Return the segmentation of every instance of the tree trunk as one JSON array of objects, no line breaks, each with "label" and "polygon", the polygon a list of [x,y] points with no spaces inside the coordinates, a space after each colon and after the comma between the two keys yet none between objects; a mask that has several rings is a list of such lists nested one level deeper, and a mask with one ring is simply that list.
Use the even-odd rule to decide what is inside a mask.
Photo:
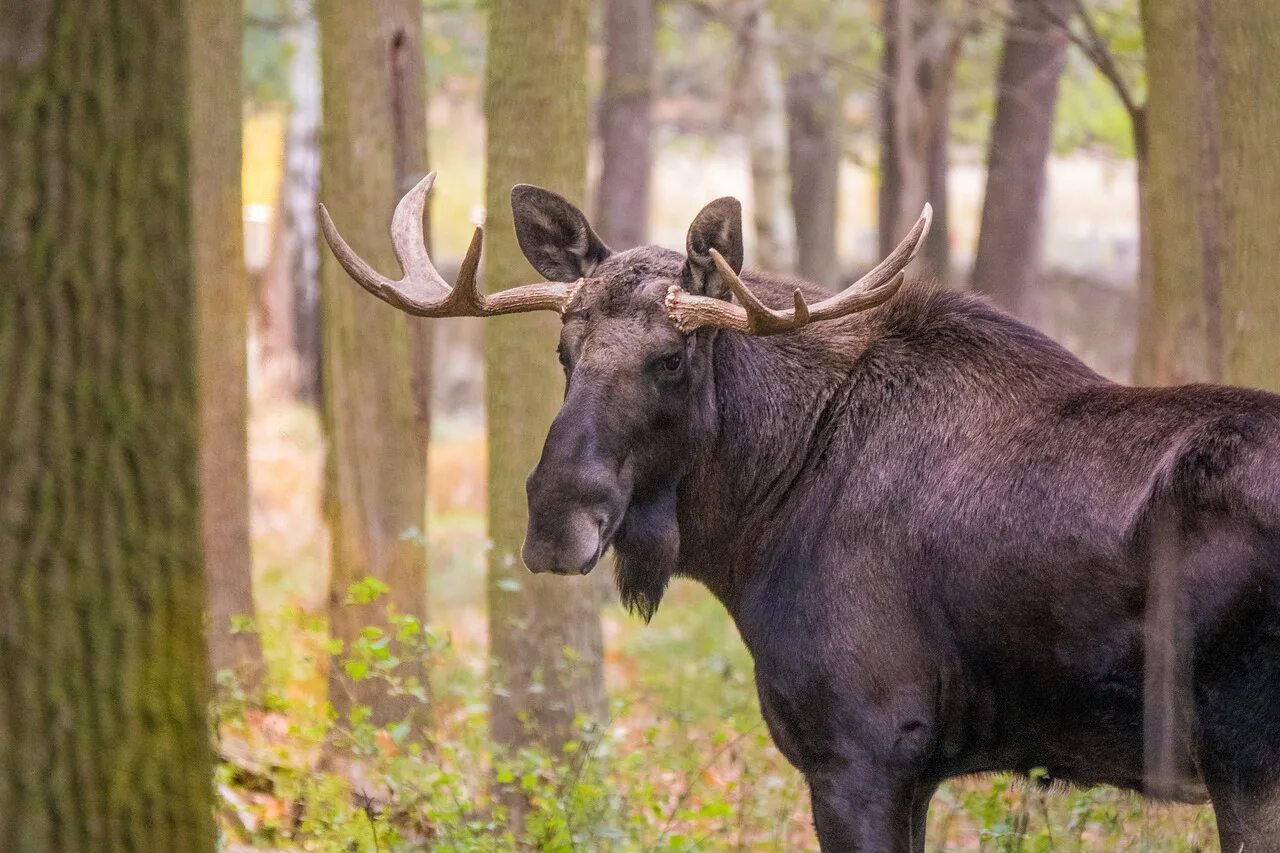
[{"label": "tree trunk", "polygon": [[916,0],[885,0],[883,16],[884,25],[883,79],[881,98],[881,183],[879,197],[879,240],[881,257],[887,255],[909,230],[927,199],[929,187],[925,142],[926,93],[921,91],[916,33]]},{"label": "tree trunk", "polygon": [[1209,0],[1146,1],[1142,8],[1149,72],[1147,191],[1151,269],[1150,296],[1143,308],[1138,374],[1145,381],[1164,383],[1219,381],[1280,390],[1280,367],[1274,331],[1280,318],[1280,300],[1270,282],[1280,263],[1273,227],[1280,213],[1280,177],[1273,168],[1275,138],[1280,129],[1280,63],[1266,45],[1280,35],[1280,25],[1270,4],[1256,1],[1220,5]]},{"label": "tree trunk", "polygon": [[1149,343],[1155,332],[1151,307],[1154,301],[1149,153],[1146,138],[1147,113],[1145,107],[1131,116],[1132,132],[1135,145],[1135,166],[1137,190],[1138,262],[1137,288],[1137,319],[1130,381],[1143,385],[1157,384],[1151,376],[1153,361],[1149,356],[1155,350]]},{"label": "tree trunk", "polygon": [[950,278],[951,268],[950,235],[948,222],[949,210],[949,175],[950,127],[949,114],[952,86],[952,68],[932,63],[928,68],[931,82],[926,90],[937,88],[932,97],[936,98],[936,112],[931,118],[928,133],[926,156],[927,184],[927,198],[933,209],[932,224],[923,249],[923,256],[935,276],[944,282]]},{"label": "tree trunk", "polygon": [[236,674],[240,685],[254,692],[262,675],[263,657],[257,633],[233,630],[233,618],[254,616],[250,543],[247,418],[247,328],[250,299],[244,259],[241,189],[241,121],[240,66],[243,15],[239,1],[207,0],[191,7],[192,40],[201,44],[201,60],[190,63],[192,222],[192,259],[196,298],[202,538],[207,589],[207,626],[210,669],[215,677],[224,668]]},{"label": "tree trunk", "polygon": [[[528,516],[523,481],[538,459],[543,441],[563,395],[563,378],[554,359],[559,323],[554,315],[535,312],[486,320],[486,399],[490,453],[489,480],[489,630],[494,689],[490,721],[495,742],[510,747],[539,742],[554,751],[574,735],[574,716],[602,719],[605,712],[598,585],[591,579],[533,575],[523,567],[519,554]],[[510,187],[521,181],[543,185],[579,202],[584,194],[587,144],[586,83],[587,0],[494,0],[490,5],[487,102],[487,219],[484,258],[486,289],[491,292],[538,278],[518,249],[509,200]]]},{"label": "tree trunk", "polygon": [[[424,495],[425,445],[415,401],[407,316],[359,290],[327,251],[322,256],[321,299],[324,334],[324,414],[329,441],[326,508],[332,540],[330,632],[349,648],[365,626],[388,626],[388,610],[425,619]],[[401,175],[421,171],[425,163],[421,8],[418,0],[379,0],[362,3],[322,0],[318,4],[323,72],[322,196],[349,243],[378,269],[396,270],[388,235],[390,215],[401,194]],[[330,699],[341,716],[356,704],[371,706],[375,725],[411,718],[416,727],[425,723],[425,706],[409,697],[392,695],[379,680],[352,680],[336,661],[329,674]],[[390,592],[373,603],[348,604],[348,587],[368,575],[390,586]],[[425,672],[409,661],[399,675],[424,681]]]},{"label": "tree trunk", "polygon": [[1070,0],[1016,0],[1013,17],[1006,26],[1003,52],[997,76],[997,101],[989,145],[987,178],[980,232],[971,281],[973,289],[990,295],[995,302],[1029,323],[1039,321],[1040,286],[1039,279],[1043,245],[1043,222],[1048,157],[1051,149],[1054,114],[1059,82],[1065,64],[1066,36],[1052,20],[1070,18]]},{"label": "tree trunk", "polygon": [[290,7],[292,19],[289,41],[292,50],[288,75],[291,109],[285,147],[285,160],[278,215],[284,234],[289,282],[288,323],[296,391],[301,398],[319,407],[322,399],[322,324],[320,300],[320,250],[316,216],[320,177],[321,78],[318,26],[312,0],[291,0]]},{"label": "tree trunk", "polygon": [[270,258],[260,278],[258,300],[259,330],[264,360],[283,369],[284,378],[298,398],[318,407],[322,398],[321,332],[319,275],[320,259],[316,216],[320,174],[319,130],[321,117],[321,92],[318,27],[311,0],[290,0],[285,40],[290,54],[287,79],[291,106],[284,146],[284,162],[277,202]]},{"label": "tree trunk", "polygon": [[597,196],[596,226],[604,241],[615,249],[626,249],[647,243],[652,163],[651,114],[657,17],[655,0],[606,0],[604,32],[605,46],[605,79],[600,108],[600,133],[602,141],[602,167]]},{"label": "tree trunk", "polygon": [[205,710],[209,695],[204,637],[198,489],[195,313],[198,299],[193,273],[187,70],[191,4],[177,0],[29,0],[0,14],[0,410],[0,761],[0,837],[6,850],[212,850],[211,759]]},{"label": "tree trunk", "polygon": [[1217,73],[1214,66],[1211,26],[1202,0],[1173,0],[1169,2],[1143,2],[1142,12],[1150,80],[1147,111],[1148,155],[1143,173],[1146,185],[1144,208],[1149,226],[1147,254],[1151,265],[1148,297],[1141,316],[1142,343],[1137,372],[1141,381],[1160,385],[1222,380],[1222,229],[1221,167],[1217,147]]},{"label": "tree trunk", "polygon": [[787,82],[787,103],[789,122],[789,162],[791,201],[797,236],[797,273],[806,279],[838,290],[839,278],[836,238],[836,225],[841,145],[841,125],[840,104],[835,85],[828,75],[816,70],[794,73]]},{"label": "tree trunk", "polygon": [[1213,3],[1203,0],[1212,14],[1216,69],[1220,85],[1218,121],[1211,125],[1220,131],[1217,147],[1221,165],[1221,198],[1224,217],[1219,232],[1209,240],[1226,249],[1221,270],[1222,374],[1224,381],[1280,392],[1280,293],[1275,285],[1280,265],[1280,241],[1277,237],[1277,224],[1280,220],[1280,171],[1276,167],[1276,145],[1280,135],[1280,58],[1275,49],[1280,40],[1280,16],[1271,0],[1238,0],[1232,3]]},{"label": "tree trunk", "polygon": [[796,229],[789,188],[785,89],[778,63],[776,46],[777,36],[772,17],[766,9],[759,7],[750,11],[748,19],[741,25],[742,91],[740,98],[750,163],[753,224],[755,236],[755,264],[767,270],[787,272],[794,270],[796,251]]}]

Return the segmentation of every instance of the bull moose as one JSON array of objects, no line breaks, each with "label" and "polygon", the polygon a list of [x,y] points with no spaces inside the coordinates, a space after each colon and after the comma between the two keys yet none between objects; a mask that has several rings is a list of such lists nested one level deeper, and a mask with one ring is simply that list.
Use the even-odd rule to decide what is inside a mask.
[{"label": "bull moose", "polygon": [[772,738],[807,780],[823,850],[922,851],[929,799],[943,779],[1006,770],[1082,786],[1109,784],[1172,800],[1213,800],[1223,850],[1280,851],[1280,396],[1210,384],[1171,388],[1128,388],[1100,377],[1055,342],[976,297],[904,279],[904,269],[928,233],[929,208],[902,243],[862,280],[834,297],[812,283],[744,269],[740,204],[730,197],[711,202],[692,221],[684,254],[651,245],[617,253],[604,244],[578,209],[553,192],[522,184],[511,192],[516,231],[524,255],[546,280],[485,296],[478,291],[479,228],[452,289],[436,272],[423,245],[420,225],[431,174],[397,206],[391,230],[404,278],[389,280],[360,260],[321,210],[327,243],[351,277],[377,297],[413,315],[435,317],[551,310],[563,318],[558,350],[566,379],[565,399],[527,484],[529,524],[522,557],[532,572],[588,573],[612,546],[621,599],[647,619],[656,611],[670,577],[685,576],[703,582],[731,614],[754,660],[759,701]]}]

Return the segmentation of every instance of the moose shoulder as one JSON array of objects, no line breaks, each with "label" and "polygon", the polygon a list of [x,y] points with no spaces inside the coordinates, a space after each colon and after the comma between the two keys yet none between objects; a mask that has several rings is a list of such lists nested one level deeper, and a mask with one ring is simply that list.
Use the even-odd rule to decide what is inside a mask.
[{"label": "moose shoulder", "polygon": [[825,850],[923,850],[927,803],[941,780],[978,771],[1046,769],[1048,778],[1082,785],[1111,784],[1179,800],[1213,798],[1224,850],[1280,851],[1280,396],[1225,387],[1129,388],[1105,381],[1052,341],[971,296],[903,282],[901,272],[928,231],[928,215],[867,280],[828,300],[815,285],[743,270],[740,209],[731,198],[711,203],[691,226],[685,255],[653,246],[611,253],[577,209],[555,194],[523,185],[512,192],[517,232],[527,258],[548,281],[485,297],[475,286],[478,234],[453,290],[434,272],[416,231],[429,180],[405,197],[392,228],[406,277],[394,282],[363,265],[323,216],[329,244],[354,278],[377,296],[413,314],[436,316],[558,310],[567,395],[528,485],[530,521],[523,557],[532,571],[587,572],[613,546],[622,600],[649,618],[672,576],[704,582],[730,611],[754,659],[761,706],[777,746],[807,776],[819,838]]}]

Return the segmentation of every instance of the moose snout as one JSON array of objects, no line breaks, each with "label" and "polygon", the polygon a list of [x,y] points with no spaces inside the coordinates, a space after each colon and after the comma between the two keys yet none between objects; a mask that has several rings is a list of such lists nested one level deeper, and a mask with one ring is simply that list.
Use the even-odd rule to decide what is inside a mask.
[{"label": "moose snout", "polygon": [[532,572],[550,572],[567,575],[589,573],[600,559],[626,509],[630,496],[630,466],[616,458],[617,444],[606,423],[602,423],[599,395],[590,383],[583,382],[571,389],[561,410],[551,426],[538,463],[526,481],[529,517],[521,558]]},{"label": "moose snout", "polygon": [[601,523],[589,513],[578,510],[568,510],[556,518],[537,519],[531,512],[530,522],[521,553],[525,565],[534,573],[549,572],[565,575],[584,575],[590,572],[603,552]]},{"label": "moose snout", "polygon": [[531,571],[570,575],[590,573],[608,545],[608,537],[625,508],[626,500],[615,477],[610,477],[607,466],[580,463],[569,466],[548,460],[545,456],[526,482],[529,514],[528,528],[522,550],[522,560]]}]

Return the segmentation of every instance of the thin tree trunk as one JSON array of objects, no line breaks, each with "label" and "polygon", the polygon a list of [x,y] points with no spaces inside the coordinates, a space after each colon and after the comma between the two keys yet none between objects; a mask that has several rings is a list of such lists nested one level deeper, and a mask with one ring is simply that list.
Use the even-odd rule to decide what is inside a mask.
[{"label": "thin tree trunk", "polygon": [[322,324],[320,298],[320,251],[316,215],[320,176],[321,77],[318,28],[313,0],[291,0],[290,8],[293,19],[289,39],[292,51],[289,70],[289,91],[292,105],[285,148],[285,167],[279,212],[285,229],[290,285],[290,328],[296,391],[300,397],[318,406],[322,399]]},{"label": "thin tree trunk", "polygon": [[839,284],[839,274],[836,243],[836,225],[841,143],[841,125],[840,104],[836,88],[829,75],[815,70],[795,73],[788,79],[787,98],[789,121],[789,160],[791,203],[796,227],[798,259],[797,271],[801,277],[837,289]]},{"label": "thin tree trunk", "polygon": [[605,49],[605,78],[600,110],[600,133],[602,141],[602,168],[597,197],[596,227],[605,242],[615,249],[627,249],[648,242],[652,161],[651,118],[657,14],[655,0],[606,0],[604,29]]},{"label": "thin tree trunk", "polygon": [[284,146],[284,168],[278,196],[270,258],[259,284],[259,328],[265,360],[284,368],[287,381],[298,398],[318,407],[322,396],[320,289],[320,259],[316,215],[320,175],[320,150],[321,90],[318,28],[312,0],[291,0],[285,38],[289,50],[288,85],[291,106]]},{"label": "thin tree trunk", "polygon": [[211,759],[205,710],[209,695],[204,637],[198,489],[195,313],[186,57],[197,17],[217,10],[174,0],[29,0],[0,14],[0,371],[0,765],[0,840],[6,850],[212,850]]},{"label": "thin tree trunk", "polygon": [[1040,309],[1040,268],[1043,245],[1043,225],[1048,157],[1051,149],[1055,105],[1066,53],[1066,35],[1051,21],[1070,17],[1069,0],[1016,0],[1013,17],[1006,27],[1003,52],[997,78],[997,99],[989,146],[986,188],[979,239],[971,281],[973,289],[990,295],[998,304],[1030,323],[1038,322]]},{"label": "thin tree trunk", "polygon": [[191,9],[192,42],[201,44],[200,59],[190,63],[191,150],[193,265],[196,295],[202,537],[207,587],[207,624],[210,666],[214,677],[223,669],[231,670],[243,686],[254,692],[262,675],[263,659],[258,634],[233,628],[234,617],[254,617],[250,544],[247,415],[247,329],[250,301],[243,242],[243,216],[240,185],[242,120],[239,79],[242,36],[242,9],[236,0],[205,0]]},{"label": "thin tree trunk", "polygon": [[924,258],[934,275],[943,281],[949,280],[951,271],[950,232],[948,223],[949,209],[949,193],[950,111],[953,65],[942,61],[947,57],[938,57],[936,61],[928,64],[921,72],[928,74],[928,81],[923,87],[935,101],[927,121],[926,168],[927,199],[934,209],[932,223],[923,251]]},{"label": "thin tree trunk", "polygon": [[777,36],[772,17],[766,9],[759,7],[751,10],[741,29],[743,66],[741,104],[750,162],[753,223],[755,235],[755,263],[765,269],[787,273],[795,268],[796,230],[789,189],[785,89],[778,62],[776,46]]},{"label": "thin tree trunk", "polygon": [[[413,388],[407,317],[358,289],[327,251],[322,256],[321,297],[324,334],[324,411],[329,443],[326,499],[333,558],[330,592],[330,630],[348,649],[365,626],[388,626],[388,610],[425,620],[425,562],[421,531],[424,521],[424,446]],[[425,162],[421,14],[418,0],[379,0],[361,3],[322,0],[318,3],[324,87],[322,197],[348,240],[374,266],[391,272],[397,266],[390,250],[388,223],[401,189],[397,177],[421,169]],[[410,697],[392,695],[379,680],[352,680],[337,663],[329,668],[330,699],[341,716],[357,704],[371,706],[375,725],[410,718],[417,727],[425,723],[425,707]],[[389,585],[390,593],[370,604],[348,604],[349,586],[369,575]],[[424,681],[425,672],[409,661],[399,675]],[[410,131],[397,133],[397,121]]]},{"label": "thin tree trunk", "polygon": [[881,182],[879,198],[879,240],[881,256],[887,255],[912,225],[927,199],[929,186],[923,139],[925,119],[925,95],[920,91],[916,39],[916,0],[885,0],[883,17],[884,25],[883,81],[881,96]]},{"label": "thin tree trunk", "polygon": [[[524,479],[537,462],[545,435],[562,399],[563,379],[554,359],[559,321],[542,312],[486,320],[486,398],[489,445],[489,629],[493,685],[491,724],[495,742],[510,747],[538,742],[554,751],[573,736],[576,715],[601,720],[605,711],[598,584],[592,579],[533,575],[522,566],[519,553],[527,521]],[[510,187],[521,181],[541,184],[579,202],[585,191],[587,139],[586,64],[588,0],[492,0],[489,16],[487,191],[487,218],[484,263],[487,289],[491,292],[538,277],[523,257],[515,238],[509,199]]]},{"label": "thin tree trunk", "polygon": [[1131,374],[1131,380],[1138,384],[1157,384],[1152,377],[1154,370],[1153,347],[1150,343],[1156,331],[1152,316],[1154,298],[1149,160],[1145,129],[1147,119],[1145,108],[1131,117],[1133,137],[1135,144],[1135,165],[1137,197],[1138,241],[1137,316]]}]

